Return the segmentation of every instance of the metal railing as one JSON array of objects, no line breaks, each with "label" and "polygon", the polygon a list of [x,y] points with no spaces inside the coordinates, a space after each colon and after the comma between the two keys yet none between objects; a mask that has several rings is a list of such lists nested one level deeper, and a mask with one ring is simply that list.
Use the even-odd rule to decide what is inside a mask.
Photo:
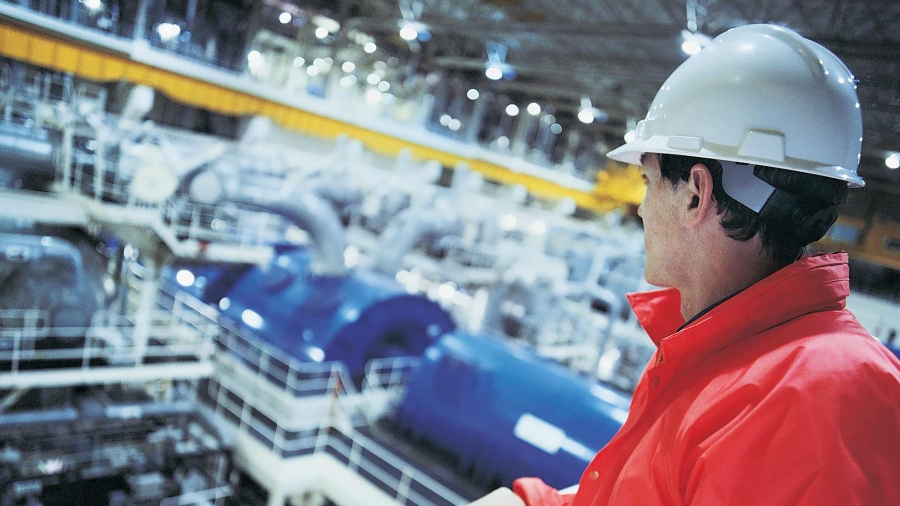
[{"label": "metal railing", "polygon": [[199,397],[216,415],[240,431],[251,436],[279,458],[288,459],[324,452],[331,455],[393,496],[399,504],[463,504],[467,501],[411,464],[360,433],[355,428],[368,424],[364,411],[366,394],[385,393],[395,399],[419,360],[413,357],[373,360],[367,365],[362,394],[357,392],[344,367],[337,363],[303,363],[267,346],[255,339],[225,325],[217,343],[219,353],[234,357],[260,380],[266,382],[298,402],[297,409],[287,413],[262,392],[258,384],[252,384],[226,370],[215,373],[199,390]]},{"label": "metal railing", "polygon": [[[185,365],[209,362],[215,349],[215,340],[219,334],[219,326],[214,312],[204,305],[182,293],[159,290],[154,295],[154,304],[151,310],[143,314],[134,308],[135,303],[127,304],[123,313],[103,309],[94,314],[88,327],[75,327],[54,325],[48,312],[40,309],[0,309],[0,377],[10,378],[27,371],[54,369],[89,371],[112,367],[137,367],[170,363]],[[140,299],[148,286],[131,277],[127,278],[128,302]]]},{"label": "metal railing", "polygon": [[214,242],[234,244],[242,246],[260,246],[284,240],[288,226],[287,222],[281,217],[265,212],[248,210],[232,204],[206,205],[193,203],[183,199],[170,199],[161,206],[161,214],[163,221],[175,231],[177,237],[207,242]]}]

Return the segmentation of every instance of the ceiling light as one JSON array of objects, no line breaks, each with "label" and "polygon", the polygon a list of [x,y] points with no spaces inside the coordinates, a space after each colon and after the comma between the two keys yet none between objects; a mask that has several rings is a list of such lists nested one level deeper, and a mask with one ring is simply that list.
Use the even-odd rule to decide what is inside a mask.
[{"label": "ceiling light", "polygon": [[550,131],[554,134],[560,134],[562,131],[562,127],[559,123],[555,123],[550,126]]},{"label": "ceiling light", "polygon": [[691,40],[682,42],[682,49],[685,53],[689,55],[693,55],[698,53],[703,49],[698,42]]},{"label": "ceiling light", "polygon": [[376,89],[372,89],[367,91],[365,97],[367,102],[371,104],[376,104],[380,101],[382,97],[382,93]]},{"label": "ceiling light", "polygon": [[354,71],[356,67],[354,63],[348,61],[343,63],[341,67],[344,72],[349,73]]},{"label": "ceiling light", "polygon": [[100,10],[103,6],[102,0],[81,0],[81,2],[84,6],[86,8],[90,11],[95,12]]},{"label": "ceiling light", "polygon": [[411,41],[415,40],[418,36],[418,32],[411,23],[406,23],[400,30],[399,34],[402,39],[407,41]]},{"label": "ceiling light", "polygon": [[305,63],[305,59],[302,57],[298,56],[293,60],[293,64],[296,66],[303,66]]},{"label": "ceiling light", "polygon": [[256,329],[260,329],[263,324],[263,319],[261,315],[250,309],[246,309],[241,313],[241,318],[244,323],[252,328]]},{"label": "ceiling light", "polygon": [[448,128],[452,131],[456,131],[460,129],[461,127],[461,121],[457,119],[451,119],[448,124]]},{"label": "ceiling light", "polygon": [[356,83],[356,79],[355,76],[349,75],[351,76],[345,76],[340,79],[339,84],[343,87],[350,87]]},{"label": "ceiling light", "polygon": [[473,88],[468,90],[466,96],[471,100],[476,100],[479,98],[480,94],[477,90]]},{"label": "ceiling light", "polygon": [[686,30],[682,30],[682,36],[684,40],[681,47],[684,52],[689,55],[693,55],[698,53],[712,41],[710,37],[702,33],[693,32]]},{"label": "ceiling light", "polygon": [[193,285],[195,281],[195,276],[191,271],[182,269],[184,270],[179,270],[176,274],[176,280],[180,285],[185,287],[189,287]]},{"label": "ceiling light", "polygon": [[366,53],[370,54],[374,53],[377,49],[377,48],[376,44],[372,42],[369,42],[365,44],[363,48]]},{"label": "ceiling light", "polygon": [[900,168],[900,154],[896,153],[893,153],[885,158],[885,165],[890,169],[895,169]]},{"label": "ceiling light", "polygon": [[319,39],[325,39],[329,34],[329,30],[326,28],[321,26],[315,29],[315,36]]},{"label": "ceiling light", "polygon": [[368,83],[372,85],[376,85],[381,81],[381,77],[377,74],[376,73],[372,73],[368,75],[366,79]]},{"label": "ceiling light", "polygon": [[506,113],[510,116],[514,116],[518,115],[519,111],[519,108],[514,104],[510,104],[505,108]]},{"label": "ceiling light", "polygon": [[439,119],[439,123],[443,126],[448,126],[452,118],[447,114],[442,114]]},{"label": "ceiling light", "polygon": [[585,108],[578,111],[577,118],[583,123],[588,124],[594,121],[594,113],[589,109]]},{"label": "ceiling light", "polygon": [[156,30],[160,38],[163,42],[167,42],[172,40],[178,36],[181,32],[181,29],[179,25],[172,23],[165,22],[158,25]]},{"label": "ceiling light", "polygon": [[634,141],[636,137],[636,133],[635,130],[631,129],[624,134],[624,139],[626,143],[629,143]]},{"label": "ceiling light", "polygon": [[292,19],[292,15],[290,13],[286,12],[282,12],[279,16],[279,21],[281,24],[285,24],[289,23]]},{"label": "ceiling light", "polygon": [[379,91],[385,92],[389,90],[390,89],[390,85],[391,84],[386,81],[382,81],[378,83],[377,87]]},{"label": "ceiling light", "polygon": [[320,69],[316,66],[311,66],[307,67],[306,73],[311,77],[318,75],[320,73]]},{"label": "ceiling light", "polygon": [[485,74],[488,79],[493,80],[500,80],[503,76],[502,70],[499,65],[493,64],[486,69]]},{"label": "ceiling light", "polygon": [[540,113],[541,109],[540,105],[534,102],[531,102],[527,107],[527,112],[530,114],[534,116],[538,115]]}]

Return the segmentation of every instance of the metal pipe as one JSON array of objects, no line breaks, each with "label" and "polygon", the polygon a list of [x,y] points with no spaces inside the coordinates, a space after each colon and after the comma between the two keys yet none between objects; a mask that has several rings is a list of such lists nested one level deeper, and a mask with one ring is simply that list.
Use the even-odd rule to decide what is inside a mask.
[{"label": "metal pipe", "polygon": [[310,192],[290,192],[277,199],[262,198],[242,193],[227,195],[224,200],[237,204],[255,207],[283,217],[308,233],[311,239],[314,254],[311,266],[311,272],[318,275],[331,276],[339,276],[345,274],[347,270],[344,261],[343,253],[346,246],[345,233],[341,221],[333,207],[320,197]]},{"label": "metal pipe", "polygon": [[240,205],[254,207],[283,217],[308,233],[311,239],[314,254],[311,266],[311,272],[318,275],[339,276],[346,273],[343,255],[346,244],[344,228],[337,213],[330,204],[319,196],[307,191],[285,191],[273,198],[271,189],[255,191],[251,183],[238,179],[225,181],[223,176],[204,168],[198,168],[183,175],[179,186],[182,191],[189,193],[193,200],[208,205],[213,205],[223,202],[229,202]]},{"label": "metal pipe", "polygon": [[185,415],[195,412],[195,405],[188,401],[178,401],[171,403],[155,402],[128,404],[102,404],[103,411],[90,413],[88,409],[80,410],[73,407],[54,409],[0,414],[0,427],[6,427],[20,425],[51,424],[76,421],[81,419],[102,417],[108,419],[141,419],[149,417],[165,417]]},{"label": "metal pipe", "polygon": [[426,239],[455,234],[458,230],[460,223],[455,214],[449,214],[431,209],[416,208],[404,211],[394,219],[384,231],[379,242],[378,253],[375,264],[375,269],[393,276],[401,268],[403,257],[418,244]]}]

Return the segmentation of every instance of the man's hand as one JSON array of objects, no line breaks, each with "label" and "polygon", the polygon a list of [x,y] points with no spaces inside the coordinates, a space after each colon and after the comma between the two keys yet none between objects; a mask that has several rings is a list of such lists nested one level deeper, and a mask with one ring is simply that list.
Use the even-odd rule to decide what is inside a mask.
[{"label": "man's hand", "polygon": [[526,506],[523,500],[520,498],[509,489],[504,487],[496,490],[481,498],[469,504],[469,506]]}]

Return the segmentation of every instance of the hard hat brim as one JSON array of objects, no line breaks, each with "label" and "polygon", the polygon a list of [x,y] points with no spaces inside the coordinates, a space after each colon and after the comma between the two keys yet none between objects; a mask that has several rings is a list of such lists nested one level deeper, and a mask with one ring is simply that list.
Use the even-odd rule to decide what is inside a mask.
[{"label": "hard hat brim", "polygon": [[606,156],[617,161],[636,165],[640,165],[641,155],[645,153],[670,154],[761,165],[811,174],[817,176],[826,177],[847,182],[848,186],[852,188],[860,188],[865,186],[865,181],[856,172],[845,168],[833,166],[820,166],[804,163],[807,167],[798,167],[802,162],[794,159],[791,163],[780,163],[770,160],[757,160],[737,155],[725,154],[702,148],[696,151],[690,151],[672,148],[667,145],[668,137],[656,135],[644,140],[638,139],[627,143],[609,152]]}]

